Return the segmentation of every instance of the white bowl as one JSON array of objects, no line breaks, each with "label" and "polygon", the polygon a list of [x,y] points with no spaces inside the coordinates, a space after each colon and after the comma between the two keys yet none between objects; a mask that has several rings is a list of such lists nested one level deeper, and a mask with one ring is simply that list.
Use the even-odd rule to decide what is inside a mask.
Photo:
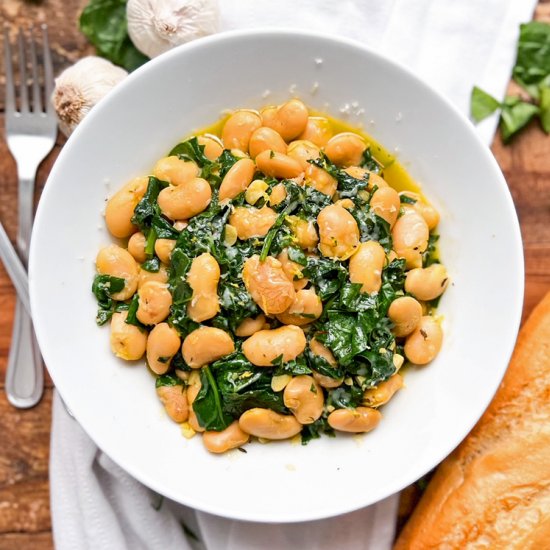
[{"label": "white bowl", "polygon": [[[90,113],[63,149],[47,183],[36,216],[30,258],[30,292],[37,335],[50,374],[70,410],[99,447],[138,480],[174,500],[211,513],[244,520],[284,522],[311,520],[340,514],[371,504],[405,487],[438,464],[467,434],[489,403],[507,366],[519,325],[523,292],[523,258],[518,222],[507,185],[489,149],[480,142],[470,124],[448,102],[400,66],[355,43],[308,33],[269,30],[220,34],[170,51],[136,71]],[[339,117],[341,108],[351,107],[350,123],[360,124],[390,150],[399,150],[398,156],[442,213],[440,249],[453,281],[441,303],[445,334],[443,349],[434,363],[406,374],[406,386],[383,411],[384,418],[376,430],[364,437],[324,437],[303,447],[289,442],[248,445],[246,454],[235,452],[217,457],[204,450],[200,437],[184,440],[178,427],[167,418],[156,396],[152,377],[143,366],[128,366],[110,354],[108,328],[98,329],[94,323],[96,303],[90,290],[97,250],[111,241],[102,216],[105,199],[131,177],[148,173],[154,163],[184,136],[217,120],[223,109],[258,106],[287,99],[296,94],[311,106]]]}]

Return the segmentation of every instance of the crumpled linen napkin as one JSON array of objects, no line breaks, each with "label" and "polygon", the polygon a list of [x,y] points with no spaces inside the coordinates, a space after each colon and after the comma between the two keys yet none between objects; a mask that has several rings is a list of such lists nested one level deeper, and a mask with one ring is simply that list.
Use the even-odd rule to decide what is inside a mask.
[{"label": "crumpled linen napkin", "polygon": [[[100,451],[75,420],[69,417],[57,393],[54,397],[50,463],[51,507],[55,543],[58,550],[151,550],[172,548],[217,550],[294,549],[389,550],[394,537],[398,495],[394,495],[372,506],[335,518],[296,524],[265,524],[234,521],[199,512],[161,498],[127,474]],[[470,90],[475,83],[498,98],[503,97],[513,64],[519,23],[531,20],[536,0],[378,0],[239,0],[220,0],[222,30],[271,26],[300,28],[353,38],[378,50],[407,66],[445,95],[464,113],[468,113]],[[488,144],[491,140],[497,123],[495,116],[478,125],[479,134]]]}]

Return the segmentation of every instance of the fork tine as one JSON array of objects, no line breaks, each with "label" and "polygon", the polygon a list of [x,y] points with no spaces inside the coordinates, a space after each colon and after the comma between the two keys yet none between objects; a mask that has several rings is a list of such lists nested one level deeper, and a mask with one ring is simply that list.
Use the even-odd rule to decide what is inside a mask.
[{"label": "fork tine", "polygon": [[42,106],[39,81],[39,74],[36,53],[36,49],[34,37],[34,28],[31,27],[29,34],[31,68],[32,72],[32,109],[33,113],[37,113],[42,112]]},{"label": "fork tine", "polygon": [[52,62],[51,53],[48,40],[47,25],[43,24],[41,27],[43,36],[43,54],[44,76],[45,100],[45,109],[48,114],[52,114],[54,110],[51,98],[54,88],[54,83]]},{"label": "fork tine", "polygon": [[5,84],[6,88],[5,93],[5,109],[7,113],[11,113],[15,112],[15,95],[13,74],[12,61],[12,55],[9,38],[8,27],[4,26],[4,34],[5,72]]},{"label": "fork tine", "polygon": [[20,86],[20,112],[28,112],[29,108],[26,69],[26,65],[25,48],[23,30],[20,27],[18,35],[18,53]]}]

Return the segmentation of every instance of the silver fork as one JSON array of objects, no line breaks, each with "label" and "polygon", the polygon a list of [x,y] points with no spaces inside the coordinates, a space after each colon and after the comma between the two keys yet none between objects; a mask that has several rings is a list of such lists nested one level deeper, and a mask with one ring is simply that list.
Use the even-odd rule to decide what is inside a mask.
[{"label": "silver fork", "polygon": [[[27,265],[33,216],[33,204],[35,176],[39,165],[53,147],[57,133],[57,122],[50,100],[53,89],[53,72],[46,25],[42,25],[44,100],[42,102],[39,70],[33,33],[31,28],[28,49],[31,71],[31,107],[29,107],[25,38],[21,29],[18,34],[17,45],[19,68],[19,106],[16,105],[16,91],[8,29],[4,27],[5,66],[6,82],[5,107],[5,128],[8,147],[16,161],[18,174],[18,220],[17,247],[23,263]],[[6,393],[11,404],[19,408],[28,408],[38,404],[43,392],[43,366],[31,319],[18,299],[16,305],[13,330],[6,377]]]}]

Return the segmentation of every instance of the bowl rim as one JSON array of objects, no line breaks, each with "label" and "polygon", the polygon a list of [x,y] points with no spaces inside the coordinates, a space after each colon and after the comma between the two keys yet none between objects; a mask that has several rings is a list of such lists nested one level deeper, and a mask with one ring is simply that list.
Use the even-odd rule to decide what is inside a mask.
[{"label": "bowl rim", "polygon": [[[76,128],[63,147],[49,175],[41,196],[46,198],[63,167],[65,157],[70,156],[74,143],[78,142],[81,134],[85,133],[91,121],[101,115],[104,108],[119,95],[123,95],[133,82],[142,78],[152,69],[165,63],[169,63],[171,59],[214,44],[228,42],[236,38],[283,38],[312,39],[330,42],[358,50],[403,73],[426,93],[441,102],[457,119],[469,136],[477,145],[483,158],[491,168],[507,208],[507,216],[515,239],[510,245],[510,256],[515,260],[516,280],[510,308],[510,340],[502,344],[502,363],[484,399],[476,401],[476,414],[472,416],[473,421],[458,433],[437,453],[432,455],[430,466],[419,474],[398,482],[387,479],[385,494],[374,500],[365,499],[364,508],[400,491],[440,464],[460,443],[477,423],[493,398],[507,369],[515,344],[521,320],[524,295],[524,259],[520,225],[510,191],[499,165],[488,147],[481,139],[468,119],[448,98],[428,84],[408,68],[397,61],[356,40],[332,34],[327,35],[316,31],[279,27],[259,27],[252,29],[224,31],[174,48],[149,61],[130,74],[109,93]],[[198,503],[185,496],[185,505],[212,514],[232,519],[256,522],[277,523],[281,520],[253,511],[246,516],[240,513],[229,515],[226,509],[218,508],[215,502],[207,506],[202,502]],[[142,472],[125,463],[116,452],[112,455],[105,453],[126,472],[143,484],[177,502],[182,502],[181,495],[172,493]],[[32,238],[30,248],[29,271],[29,284],[31,307],[35,319],[44,319],[36,314],[40,311],[36,252],[37,240]],[[328,512],[316,513],[313,517],[305,512],[301,516],[285,517],[284,522],[292,523],[322,519],[350,512],[359,509],[355,503],[350,505],[343,502],[338,508]],[[43,327],[46,323],[37,322],[34,327],[46,365],[51,364],[47,359],[51,357],[46,332]],[[56,389],[69,408],[73,410],[70,394],[64,386],[62,378],[48,368]],[[39,228],[47,213],[42,206],[46,201],[40,200],[35,219],[35,226]],[[95,429],[86,423],[78,423],[100,449],[105,452],[93,436]]]}]

